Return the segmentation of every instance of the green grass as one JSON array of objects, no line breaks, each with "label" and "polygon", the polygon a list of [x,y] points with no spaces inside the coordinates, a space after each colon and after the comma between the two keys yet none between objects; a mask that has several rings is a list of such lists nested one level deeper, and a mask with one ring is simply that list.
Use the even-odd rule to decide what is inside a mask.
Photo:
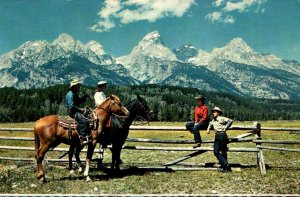
[{"label": "green grass", "polygon": [[[272,167],[267,170],[267,175],[261,175],[259,168],[255,167],[236,169],[230,173],[220,173],[215,170],[163,172],[156,170],[142,170],[136,168],[143,166],[160,166],[164,163],[177,159],[192,152],[178,152],[123,150],[122,155],[123,164],[121,166],[121,172],[117,175],[110,174],[106,168],[102,170],[97,170],[94,163],[91,170],[92,182],[87,183],[82,174],[69,175],[67,168],[67,163],[44,163],[44,167],[46,171],[47,183],[42,185],[36,178],[35,170],[35,162],[26,162],[0,161],[0,193],[19,194],[72,194],[76,193],[85,194],[141,194],[145,193],[156,194],[175,194],[179,193],[186,194],[195,194],[199,193],[212,194],[222,193],[231,194],[237,193],[246,194],[300,194],[299,182],[300,178],[300,154],[294,152],[272,151],[264,151],[265,162]],[[130,131],[129,138],[147,138],[177,140],[175,139],[189,140],[193,137],[188,131]],[[239,163],[256,165],[256,153],[228,153],[228,158],[230,163]],[[300,140],[300,135],[287,132],[263,131],[262,134],[263,139],[286,140]],[[300,121],[269,121],[261,123],[263,127],[300,127]],[[198,163],[216,163],[217,161],[212,152],[208,152],[188,160],[185,162]],[[0,156],[13,157],[24,157],[33,158],[33,151],[9,151],[0,149]],[[20,142],[9,140],[4,141],[0,140],[0,146],[24,146],[33,147],[33,142]],[[129,142],[125,145],[190,147],[192,145],[160,144],[150,144]],[[18,136],[31,137],[33,136],[31,132],[18,133],[14,132],[1,132],[0,136]],[[34,123],[24,123],[22,124],[0,124],[0,127],[32,127]],[[255,144],[249,143],[235,143],[228,146],[231,147],[255,147]],[[104,164],[108,167],[110,163],[111,155],[109,150],[106,150],[104,156]],[[179,126],[183,126],[185,123],[152,123],[149,125]],[[202,139],[214,139],[213,132],[208,135],[201,131]],[[63,153],[48,152],[46,158],[55,158]],[[228,135],[232,137],[240,134],[246,131],[228,131]],[[280,147],[295,148],[299,149],[299,145],[267,145]],[[252,122],[237,122],[236,125],[252,125]],[[211,144],[204,144],[203,146],[211,147]],[[84,158],[86,154],[81,153],[81,157]],[[67,147],[65,144],[58,147]]]}]

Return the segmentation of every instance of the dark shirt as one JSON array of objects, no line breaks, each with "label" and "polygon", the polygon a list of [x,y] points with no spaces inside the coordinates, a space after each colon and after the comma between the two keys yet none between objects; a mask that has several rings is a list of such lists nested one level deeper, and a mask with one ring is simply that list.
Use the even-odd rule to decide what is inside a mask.
[{"label": "dark shirt", "polygon": [[81,103],[83,103],[86,99],[85,97],[81,98],[79,98],[78,94],[70,90],[67,94],[65,99],[66,101],[66,106],[68,110],[68,112],[71,117],[75,115],[76,112],[82,113],[82,111],[79,107]]}]

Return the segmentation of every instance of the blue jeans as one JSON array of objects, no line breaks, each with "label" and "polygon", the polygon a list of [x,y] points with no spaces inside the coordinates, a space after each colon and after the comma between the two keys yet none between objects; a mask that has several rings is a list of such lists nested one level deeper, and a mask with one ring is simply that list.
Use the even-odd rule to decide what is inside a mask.
[{"label": "blue jeans", "polygon": [[228,165],[227,156],[227,152],[228,150],[227,145],[229,140],[227,134],[223,132],[219,133],[216,133],[215,137],[214,146],[214,154],[218,160],[222,168]]},{"label": "blue jeans", "polygon": [[190,131],[194,134],[194,139],[196,143],[202,142],[201,137],[199,130],[206,130],[208,125],[208,122],[204,122],[198,123],[196,126],[194,121],[190,121],[192,122],[187,122],[186,125],[186,129]]}]

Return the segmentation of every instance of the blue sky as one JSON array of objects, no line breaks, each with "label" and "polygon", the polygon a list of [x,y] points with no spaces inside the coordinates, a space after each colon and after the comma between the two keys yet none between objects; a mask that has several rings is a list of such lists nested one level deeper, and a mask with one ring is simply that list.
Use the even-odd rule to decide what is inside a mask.
[{"label": "blue sky", "polygon": [[105,1],[97,0],[0,0],[0,55],[16,48],[28,40],[46,40],[51,42],[62,33],[67,33],[84,43],[94,40],[100,43],[106,52],[116,57],[128,54],[146,34],[156,30],[160,33],[166,46],[172,49],[185,44],[191,44],[208,52],[217,47],[222,47],[232,39],[236,37],[241,37],[256,51],[262,53],[271,53],[281,58],[300,61],[300,0],[109,0]]}]

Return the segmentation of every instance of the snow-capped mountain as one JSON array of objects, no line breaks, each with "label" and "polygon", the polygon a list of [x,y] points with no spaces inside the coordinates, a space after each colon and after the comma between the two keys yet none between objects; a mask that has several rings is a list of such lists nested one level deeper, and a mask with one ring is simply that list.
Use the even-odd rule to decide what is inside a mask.
[{"label": "snow-capped mountain", "polygon": [[[187,44],[175,49],[171,52],[161,41],[161,36],[155,31],[145,36],[143,40],[133,50],[129,55],[117,58],[117,61],[131,70],[130,72],[133,77],[145,83],[159,83],[171,85],[177,85],[202,89],[231,92],[243,95],[262,98],[296,99],[300,99],[300,64],[295,61],[289,61],[283,60],[271,54],[266,55],[255,52],[242,38],[235,38],[223,47],[213,49],[210,53]],[[150,39],[150,44],[143,44],[149,41]],[[151,46],[149,51],[147,46]],[[224,87],[225,83],[228,90]]]},{"label": "snow-capped mountain", "polygon": [[[105,53],[103,47],[95,41],[91,41],[84,45],[80,41],[76,41],[74,38],[67,34],[63,33],[51,43],[44,41],[29,41],[23,44],[18,48],[4,55],[0,56],[0,87],[14,87],[21,88],[44,87],[57,84],[67,83],[74,78],[80,79],[88,85],[94,85],[101,79],[109,81],[113,84],[137,84],[136,80],[128,76],[129,75],[126,69],[121,65],[116,64],[114,58],[110,55]],[[112,80],[110,76],[114,76],[117,80]]]},{"label": "snow-capped mountain", "polygon": [[65,33],[60,35],[51,43],[42,40],[25,42],[18,48],[0,56],[0,87],[32,88],[37,87],[45,87],[57,84],[68,83],[74,78],[81,79],[85,85],[94,85],[100,80],[106,80],[111,84],[120,85],[143,84],[151,83],[189,87],[194,87],[202,90],[223,91],[251,97],[281,99],[300,99],[300,64],[296,61],[283,60],[271,54],[266,55],[256,52],[241,38],[235,38],[223,47],[214,49],[210,52],[199,49],[189,44],[185,44],[172,50],[165,45],[159,32],[155,31],[146,35],[132,50],[130,54],[116,58],[106,53],[102,46],[94,40],[84,44]]},{"label": "snow-capped mountain", "polygon": [[117,58],[117,62],[125,66],[125,68],[129,69],[130,75],[134,78],[138,80],[143,83],[159,83],[163,80],[168,76],[172,75],[172,70],[173,64],[170,64],[170,62],[178,60],[173,52],[162,43],[161,37],[157,31],[154,32],[152,32],[145,36],[131,52],[129,55]]},{"label": "snow-capped mountain", "polygon": [[232,62],[249,65],[254,66],[261,68],[276,69],[286,70],[293,73],[300,74],[299,63],[294,61],[287,61],[277,57],[271,54],[263,54],[255,52],[252,48],[248,46],[246,42],[241,38],[234,38],[227,44],[221,48],[217,48],[213,49],[211,53],[208,53],[200,49],[197,54],[193,56],[185,61],[197,65],[206,65],[209,69],[214,70],[216,65],[211,64],[212,61],[221,60],[229,60]]}]

